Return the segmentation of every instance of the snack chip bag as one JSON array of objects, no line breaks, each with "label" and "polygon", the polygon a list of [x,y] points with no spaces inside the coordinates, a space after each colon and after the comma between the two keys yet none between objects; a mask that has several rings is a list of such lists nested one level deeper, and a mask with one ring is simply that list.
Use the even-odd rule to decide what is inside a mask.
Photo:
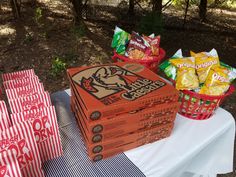
[{"label": "snack chip bag", "polygon": [[236,77],[236,68],[234,68],[222,62],[220,62],[220,65],[228,69],[229,71],[229,79],[231,83]]},{"label": "snack chip bag", "polygon": [[[162,71],[166,74],[166,76],[173,80],[176,80],[177,71],[175,66],[172,63],[171,65],[170,59],[168,60],[166,60],[159,66]],[[182,51],[180,48],[171,58],[171,59],[178,58],[183,58]]]},{"label": "snack chip bag", "polygon": [[172,63],[177,69],[176,85],[176,89],[179,90],[191,90],[195,89],[199,87],[199,83],[195,70],[195,62],[193,57],[187,57],[189,58],[171,59],[170,58],[170,63]]},{"label": "snack chip bag", "polygon": [[132,33],[131,38],[128,45],[126,52],[126,56],[132,59],[142,59],[146,56],[149,56],[151,53],[151,49],[149,48],[149,44],[139,35],[137,34],[139,33],[133,32]]},{"label": "snack chip bag", "polygon": [[226,68],[221,66],[217,66],[211,68],[206,80],[204,84],[199,93],[201,94],[212,95],[221,95],[225,93],[228,89],[230,85],[230,81],[229,74],[230,71]]},{"label": "snack chip bag", "polygon": [[192,57],[195,57],[196,71],[198,75],[199,81],[199,83],[204,83],[206,79],[211,68],[212,67],[221,65],[219,63],[219,58],[215,49],[213,49],[213,50],[209,52],[205,52],[195,53],[191,51],[190,53]]},{"label": "snack chip bag", "polygon": [[159,54],[160,39],[160,35],[155,37],[151,37],[151,36],[152,35],[148,36],[143,35],[144,40],[146,40],[150,46],[152,53],[152,55],[158,56]]},{"label": "snack chip bag", "polygon": [[113,37],[112,44],[111,43],[112,48],[115,48],[117,53],[120,54],[125,54],[126,46],[130,38],[130,34],[120,28],[116,26],[115,29]]},{"label": "snack chip bag", "polygon": [[[4,154],[6,152],[4,151],[13,150],[14,148],[14,152],[16,157],[23,177],[44,177],[44,173],[42,169],[42,164],[39,153],[34,134],[31,124],[27,121],[24,122],[20,123],[19,123],[1,132],[0,133],[0,155]],[[0,165],[7,165],[5,161]]]},{"label": "snack chip bag", "polygon": [[30,121],[34,131],[34,134],[36,138],[36,143],[37,143],[41,159],[43,163],[48,160],[50,160],[58,157],[62,155],[62,149],[59,132],[59,128],[58,127],[56,114],[54,106],[49,106],[51,107],[46,107],[42,109],[35,109],[35,110],[20,112],[22,113],[11,114],[11,119],[14,125],[20,122],[26,121]]}]

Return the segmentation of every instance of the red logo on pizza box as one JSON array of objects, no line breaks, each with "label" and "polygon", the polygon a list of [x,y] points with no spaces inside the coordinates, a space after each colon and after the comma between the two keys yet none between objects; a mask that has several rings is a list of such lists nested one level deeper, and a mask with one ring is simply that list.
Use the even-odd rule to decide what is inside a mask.
[{"label": "red logo on pizza box", "polygon": [[102,66],[92,67],[84,70],[77,73],[72,76],[73,81],[86,91],[97,99],[101,101],[106,105],[118,101],[122,98],[126,100],[132,101],[145,95],[166,85],[167,84],[159,80],[153,81],[138,75],[118,66],[112,65],[114,66]]}]

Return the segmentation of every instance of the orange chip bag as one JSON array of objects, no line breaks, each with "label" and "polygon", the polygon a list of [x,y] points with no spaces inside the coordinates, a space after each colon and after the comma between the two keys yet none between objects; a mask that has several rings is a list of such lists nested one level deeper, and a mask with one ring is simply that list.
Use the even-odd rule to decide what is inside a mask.
[{"label": "orange chip bag", "polygon": [[206,79],[211,68],[211,67],[215,66],[219,66],[220,65],[218,56],[211,55],[210,51],[209,53],[205,52],[195,53],[191,51],[190,53],[192,57],[195,57],[196,71],[198,75],[199,81],[199,83],[204,83]]},{"label": "orange chip bag", "polygon": [[230,71],[226,68],[221,66],[217,66],[211,68],[204,84],[199,93],[201,94],[212,95],[221,95],[225,93],[228,89],[230,85],[230,81],[229,74]]},{"label": "orange chip bag", "polygon": [[195,70],[195,62],[193,57],[188,57],[188,58],[170,59],[170,62],[176,67],[177,67],[176,87],[176,89],[181,90],[190,90],[195,89],[199,87],[199,83]]}]

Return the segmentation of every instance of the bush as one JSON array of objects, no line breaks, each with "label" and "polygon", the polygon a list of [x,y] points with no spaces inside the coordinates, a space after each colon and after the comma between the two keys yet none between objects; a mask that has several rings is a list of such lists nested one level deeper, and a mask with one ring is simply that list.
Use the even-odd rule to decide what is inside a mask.
[{"label": "bush", "polygon": [[146,35],[153,33],[155,33],[155,35],[158,35],[162,33],[163,31],[163,24],[162,15],[157,14],[157,13],[156,13],[153,12],[149,13],[142,17],[138,25],[138,32],[141,34],[148,34]]},{"label": "bush", "polygon": [[61,58],[57,57],[55,57],[52,62],[51,72],[50,70],[50,72],[53,77],[55,77],[62,73],[66,68],[66,64]]}]

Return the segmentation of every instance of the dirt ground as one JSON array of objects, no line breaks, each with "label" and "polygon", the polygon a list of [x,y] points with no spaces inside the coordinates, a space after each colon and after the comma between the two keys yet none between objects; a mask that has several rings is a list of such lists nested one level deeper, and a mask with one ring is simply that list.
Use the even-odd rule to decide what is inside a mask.
[{"label": "dirt ground", "polygon": [[[90,65],[111,62],[112,50],[110,46],[115,25],[118,25],[130,32],[135,29],[135,26],[130,26],[113,21],[108,21],[86,20],[85,22],[90,32],[85,34],[74,26],[73,15],[69,4],[59,0],[39,0],[35,6],[25,3],[22,6],[22,16],[20,20],[15,20],[12,15],[7,1],[3,1],[0,7],[0,73],[10,72],[23,69],[34,68],[36,73],[44,84],[46,89],[53,92],[68,88],[68,80],[64,71],[57,76],[53,76],[51,70],[52,64],[52,60],[57,57],[62,59],[67,63],[67,67],[71,67],[85,65]],[[166,27],[161,37],[161,46],[167,53],[166,59],[181,47],[185,55],[189,55],[189,51],[192,50],[197,52],[202,51],[208,51],[214,48],[217,50],[221,60],[230,65],[235,67],[236,45],[236,12],[227,10],[217,9],[210,9],[208,15],[208,21],[202,24],[196,16],[196,9],[192,8],[188,14],[185,30],[181,29],[183,21],[183,11],[179,9],[169,8],[164,13],[164,19]],[[236,117],[236,91],[232,96],[227,99],[222,106]],[[42,11],[42,15],[37,22],[35,11],[38,6]],[[234,172],[226,175],[220,175],[220,177],[236,177],[235,167]],[[113,15],[112,10],[105,12]]]}]

